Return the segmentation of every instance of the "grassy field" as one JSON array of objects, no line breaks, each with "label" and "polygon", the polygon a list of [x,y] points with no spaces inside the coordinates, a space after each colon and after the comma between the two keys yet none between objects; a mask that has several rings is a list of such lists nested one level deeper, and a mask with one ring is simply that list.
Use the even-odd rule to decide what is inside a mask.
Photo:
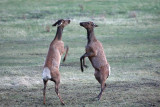
[{"label": "grassy field", "polygon": [[[61,73],[61,82],[60,93],[66,104],[65,107],[102,107],[106,106],[117,107],[131,107],[143,106],[147,107],[156,106],[156,107],[160,106],[160,0],[1,0],[0,3],[0,107],[18,107],[16,106],[24,107],[32,106],[43,107],[42,88],[43,90],[42,74],[43,66],[50,42],[53,40],[56,32],[56,27],[51,26],[55,21],[62,18],[67,19],[71,19],[71,24],[64,29],[63,38],[64,43],[70,47],[69,54],[65,63],[61,63],[60,71]],[[100,40],[103,44],[107,59],[111,66],[111,76],[106,80],[107,87],[100,101],[94,99],[100,91],[100,86],[94,77],[94,70],[89,61],[86,62],[89,68],[85,69],[84,74],[80,70],[80,65],[79,58],[84,52],[84,47],[87,42],[85,29],[79,26],[80,21],[92,21],[99,25],[95,30],[95,34],[98,40]],[[54,83],[49,81],[47,89],[46,106],[61,106],[60,102],[54,90]]]}]

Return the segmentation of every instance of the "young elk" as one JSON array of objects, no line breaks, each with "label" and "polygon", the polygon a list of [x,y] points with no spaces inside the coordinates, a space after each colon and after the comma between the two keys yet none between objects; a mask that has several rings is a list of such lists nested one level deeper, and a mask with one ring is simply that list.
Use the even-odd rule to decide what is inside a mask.
[{"label": "young elk", "polygon": [[59,69],[61,57],[64,52],[66,52],[65,56],[64,57],[63,62],[65,61],[68,51],[69,48],[64,48],[64,42],[62,40],[62,34],[64,27],[70,23],[70,20],[66,20],[60,19],[62,20],[58,20],[55,24],[52,25],[55,26],[57,25],[57,31],[56,35],[54,39],[51,43],[48,51],[48,56],[47,54],[46,60],[45,62],[42,76],[43,76],[44,87],[43,92],[43,102],[45,105],[45,99],[46,87],[48,80],[50,80],[54,82],[55,82],[55,91],[59,98],[62,104],[64,105],[64,103],[60,95],[58,89],[59,91],[60,79],[60,74]]},{"label": "young elk", "polygon": [[110,66],[108,62],[107,61],[104,51],[103,47],[100,41],[97,40],[94,34],[94,27],[99,27],[92,22],[82,22],[81,21],[80,26],[84,27],[87,31],[87,36],[88,42],[85,48],[86,52],[85,54],[81,56],[80,60],[81,66],[81,70],[83,73],[83,66],[86,67],[88,67],[85,64],[85,57],[88,57],[91,63],[95,70],[95,73],[94,74],[96,79],[101,85],[101,90],[98,96],[97,95],[98,100],[100,100],[103,92],[106,87],[106,83],[105,82],[108,77],[110,74]]}]

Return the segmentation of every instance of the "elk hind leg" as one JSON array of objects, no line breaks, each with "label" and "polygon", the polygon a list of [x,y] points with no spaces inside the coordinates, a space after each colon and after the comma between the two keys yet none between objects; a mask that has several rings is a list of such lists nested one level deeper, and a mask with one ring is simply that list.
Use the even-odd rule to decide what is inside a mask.
[{"label": "elk hind leg", "polygon": [[103,74],[103,73],[99,71],[95,71],[95,77],[97,80],[101,85],[101,90],[99,94],[96,98],[98,98],[98,100],[100,100],[103,92],[104,91],[106,87],[106,82],[105,84],[106,78],[105,74]]},{"label": "elk hind leg", "polygon": [[97,95],[98,100],[100,100],[103,92],[104,91],[106,87],[106,83],[104,82],[102,82],[101,85],[101,90],[98,96]]},{"label": "elk hind leg", "polygon": [[60,81],[61,80],[55,82],[55,91],[60,100],[62,105],[64,105],[64,103],[59,93],[59,89]]},{"label": "elk hind leg", "polygon": [[43,80],[44,85],[43,94],[43,104],[47,103],[46,102],[46,88],[48,80]]}]

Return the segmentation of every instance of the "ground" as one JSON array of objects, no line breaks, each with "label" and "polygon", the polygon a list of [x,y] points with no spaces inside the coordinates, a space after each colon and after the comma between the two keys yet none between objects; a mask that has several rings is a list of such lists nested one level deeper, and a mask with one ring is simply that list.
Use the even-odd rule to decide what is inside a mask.
[{"label": "ground", "polygon": [[[157,107],[160,106],[160,27],[160,0],[119,0],[76,0],[78,1],[70,0],[1,0],[0,3],[0,80],[0,106],[4,107],[23,106],[39,107],[43,106],[43,97],[42,93],[43,85],[42,76],[43,66],[47,53],[50,42],[53,40],[56,32],[56,27],[50,26],[60,18],[71,19],[71,23],[64,29],[63,38],[64,44],[69,46],[69,53],[65,63],[62,62],[60,67],[61,79],[60,93],[67,107],[83,106],[87,107],[120,106],[142,106],[149,107],[153,106]],[[99,101],[95,98],[100,91],[100,86],[94,76],[94,70],[87,58],[86,63],[89,67],[85,69],[83,73],[80,70],[80,56],[84,54],[87,41],[86,30],[78,25],[82,21],[92,21],[100,26],[95,29],[95,34],[98,40],[102,42],[107,59],[111,67],[111,74],[106,82],[107,87],[103,94],[102,99]],[[61,106],[60,102],[55,92],[54,83],[50,81],[47,87],[46,102],[46,106]]]}]

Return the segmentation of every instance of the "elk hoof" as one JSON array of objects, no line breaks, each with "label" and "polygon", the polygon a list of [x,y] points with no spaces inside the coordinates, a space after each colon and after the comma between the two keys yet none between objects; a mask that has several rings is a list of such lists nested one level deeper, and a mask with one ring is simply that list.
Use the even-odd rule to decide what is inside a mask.
[{"label": "elk hoof", "polygon": [[64,101],[63,103],[62,101],[61,105],[65,105]]},{"label": "elk hoof", "polygon": [[63,62],[65,62],[65,58],[64,57]]},{"label": "elk hoof", "polygon": [[86,65],[83,66],[86,68],[88,68],[88,66]]}]

